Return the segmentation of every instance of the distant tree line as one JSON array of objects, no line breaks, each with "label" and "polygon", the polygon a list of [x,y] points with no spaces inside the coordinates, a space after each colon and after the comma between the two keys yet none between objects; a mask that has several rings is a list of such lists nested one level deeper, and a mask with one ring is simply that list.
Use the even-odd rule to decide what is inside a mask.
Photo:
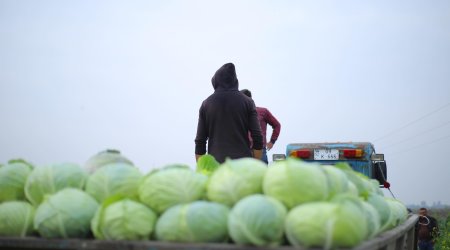
[{"label": "distant tree line", "polygon": [[422,202],[419,204],[411,204],[407,205],[408,208],[414,211],[418,210],[419,208],[424,207],[432,210],[435,209],[443,209],[450,208],[450,205],[444,204],[439,201],[438,202],[434,202],[432,205],[428,205],[426,202]]}]

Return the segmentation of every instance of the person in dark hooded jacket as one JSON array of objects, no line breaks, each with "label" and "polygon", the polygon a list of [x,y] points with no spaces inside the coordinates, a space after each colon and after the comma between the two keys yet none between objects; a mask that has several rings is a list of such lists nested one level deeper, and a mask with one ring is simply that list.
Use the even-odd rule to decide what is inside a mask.
[{"label": "person in dark hooded jacket", "polygon": [[[195,142],[195,149],[196,161],[202,155],[207,153],[213,156],[219,163],[223,163],[226,158],[234,159],[246,157],[253,157],[257,159],[261,159],[263,143],[263,139],[256,109],[255,103],[238,90],[239,85],[236,73],[234,63],[227,63],[217,70],[212,79],[212,84],[215,92],[202,102],[199,112],[197,131]],[[253,143],[251,149],[247,131],[251,132]]]}]

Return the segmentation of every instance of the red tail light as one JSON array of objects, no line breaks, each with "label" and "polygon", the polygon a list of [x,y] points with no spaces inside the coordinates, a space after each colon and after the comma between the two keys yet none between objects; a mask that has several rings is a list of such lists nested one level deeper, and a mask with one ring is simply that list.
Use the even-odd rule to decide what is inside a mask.
[{"label": "red tail light", "polygon": [[343,156],[347,158],[359,158],[363,156],[363,150],[361,149],[344,149],[343,152]]},{"label": "red tail light", "polygon": [[290,156],[297,157],[297,158],[301,158],[305,159],[310,158],[311,154],[311,151],[307,149],[303,149],[301,150],[297,150],[291,151]]}]

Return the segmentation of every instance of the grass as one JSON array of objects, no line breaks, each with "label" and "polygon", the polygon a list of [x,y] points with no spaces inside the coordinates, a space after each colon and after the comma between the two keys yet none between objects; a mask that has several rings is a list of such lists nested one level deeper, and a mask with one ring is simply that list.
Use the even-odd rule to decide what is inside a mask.
[{"label": "grass", "polygon": [[450,250],[450,208],[445,208],[443,209],[429,209],[429,214],[437,219],[439,225],[439,229],[440,233],[435,242],[435,250]]}]

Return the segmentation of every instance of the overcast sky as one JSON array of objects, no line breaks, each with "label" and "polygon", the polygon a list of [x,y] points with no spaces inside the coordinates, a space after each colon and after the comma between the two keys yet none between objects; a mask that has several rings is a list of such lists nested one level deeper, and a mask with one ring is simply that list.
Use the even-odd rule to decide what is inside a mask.
[{"label": "overcast sky", "polygon": [[378,153],[384,153],[388,166],[388,175],[394,195],[407,204],[425,201],[430,205],[437,200],[450,205],[450,0],[369,1],[168,1],[46,1],[0,0],[0,164],[19,156],[37,165],[61,162],[74,162],[82,165],[93,155],[107,148],[118,149],[144,172],[171,163],[183,163],[194,167],[194,141],[200,104],[213,90],[210,79],[218,68],[229,61],[235,64],[241,88],[251,89],[256,105],[267,107],[282,124],[281,135],[270,153],[285,153],[287,143],[367,141],[373,142]]}]

